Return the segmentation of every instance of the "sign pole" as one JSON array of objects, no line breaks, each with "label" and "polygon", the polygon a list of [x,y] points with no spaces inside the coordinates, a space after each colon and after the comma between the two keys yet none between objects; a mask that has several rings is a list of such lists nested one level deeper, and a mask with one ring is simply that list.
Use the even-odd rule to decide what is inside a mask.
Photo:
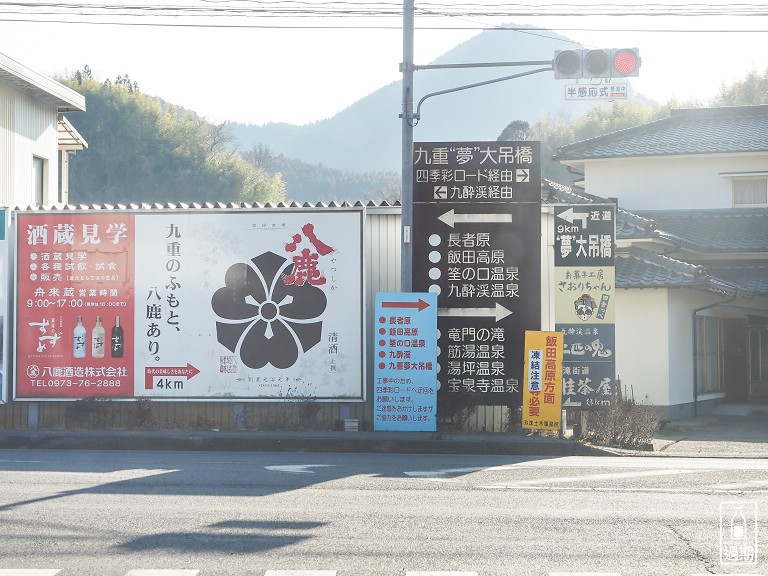
[{"label": "sign pole", "polygon": [[401,210],[401,292],[412,292],[412,247],[411,238],[413,226],[413,91],[414,66],[413,62],[414,44],[414,0],[404,0],[403,7],[403,61],[399,67],[403,75],[403,96],[401,117],[402,121]]}]

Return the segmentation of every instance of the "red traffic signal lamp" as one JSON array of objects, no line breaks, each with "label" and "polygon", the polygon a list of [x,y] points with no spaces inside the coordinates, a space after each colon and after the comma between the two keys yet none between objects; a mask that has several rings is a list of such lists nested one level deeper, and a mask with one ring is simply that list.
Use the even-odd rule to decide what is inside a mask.
[{"label": "red traffic signal lamp", "polygon": [[621,49],[615,49],[611,50],[612,78],[619,77],[635,77],[639,75],[639,69],[641,64],[641,60],[639,54],[639,50],[635,48],[623,48]]},{"label": "red traffic signal lamp", "polygon": [[553,62],[554,75],[556,79],[568,78],[572,79],[583,78],[611,78],[634,77],[639,75],[639,69],[641,62],[638,48],[622,48],[620,49],[580,49],[555,51]]}]

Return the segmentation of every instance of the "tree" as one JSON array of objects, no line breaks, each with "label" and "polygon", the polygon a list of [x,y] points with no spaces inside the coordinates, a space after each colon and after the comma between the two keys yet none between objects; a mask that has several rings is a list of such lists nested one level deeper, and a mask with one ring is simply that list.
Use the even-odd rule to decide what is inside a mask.
[{"label": "tree", "polygon": [[522,120],[513,120],[501,133],[498,140],[537,140],[541,141],[542,176],[553,181],[566,182],[573,178],[566,167],[553,159],[560,146],[645,123],[667,116],[671,107],[679,104],[673,101],[663,106],[652,103],[646,104],[641,102],[615,101],[609,106],[596,106],[587,111],[585,115],[568,117],[562,116],[552,117],[545,112],[533,126]]},{"label": "tree", "polygon": [[213,125],[194,113],[140,93],[136,82],[125,75],[100,83],[92,78],[88,70],[79,71],[61,81],[86,96],[88,112],[68,114],[73,124],[89,143],[89,147],[76,155],[70,163],[70,200],[74,203],[208,202],[219,201],[278,202],[284,199],[285,188],[280,175],[270,175],[265,170],[252,166],[227,147],[231,137],[228,123]]},{"label": "tree", "polygon": [[736,82],[728,87],[722,85],[719,93],[712,101],[712,106],[735,106],[768,104],[768,67],[762,76],[754,70],[748,73],[744,80]]},{"label": "tree", "polygon": [[521,120],[514,120],[505,128],[497,138],[497,141],[511,141],[532,140],[534,136],[534,133],[527,121]]}]

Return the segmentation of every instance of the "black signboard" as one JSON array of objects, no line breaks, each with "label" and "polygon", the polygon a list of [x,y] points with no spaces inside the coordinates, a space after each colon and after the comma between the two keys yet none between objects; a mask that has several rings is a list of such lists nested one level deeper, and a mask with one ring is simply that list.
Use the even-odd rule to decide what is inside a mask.
[{"label": "black signboard", "polygon": [[442,394],[471,394],[479,404],[498,405],[520,404],[523,378],[524,335],[526,330],[540,330],[541,317],[541,227],[539,142],[418,143],[414,145],[413,290],[438,293],[439,377]]},{"label": "black signboard", "polygon": [[563,378],[563,407],[588,409],[610,407],[616,391],[615,372],[615,324],[557,324],[555,329],[564,333]]},{"label": "black signboard", "polygon": [[564,333],[563,380],[563,408],[593,409],[610,407],[616,394],[615,369],[615,224],[616,206],[612,204],[556,205],[554,209],[555,221],[555,295],[556,329]]},{"label": "black signboard", "polygon": [[555,207],[555,266],[614,266],[615,205],[608,205],[572,205]]}]

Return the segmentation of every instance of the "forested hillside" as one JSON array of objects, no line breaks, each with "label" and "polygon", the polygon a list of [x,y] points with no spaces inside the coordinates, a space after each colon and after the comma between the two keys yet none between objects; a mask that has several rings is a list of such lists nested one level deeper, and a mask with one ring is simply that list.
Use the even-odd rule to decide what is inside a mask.
[{"label": "forested hillside", "polygon": [[[400,176],[395,172],[357,172],[334,169],[274,153],[269,143],[256,145],[242,154],[234,152],[233,135],[228,124],[213,125],[192,112],[141,93],[137,84],[126,76],[100,82],[92,77],[86,67],[61,81],[86,96],[87,112],[67,114],[68,118],[88,142],[90,147],[72,157],[70,175],[70,202],[74,204],[110,203],[247,201],[264,203],[285,200],[301,202],[360,201],[399,200]],[[642,100],[617,102],[591,108],[583,115],[566,119],[544,115],[534,124],[520,118],[499,118],[498,140],[540,140],[542,144],[542,172],[544,177],[569,185],[574,177],[561,165],[551,159],[560,146],[666,117],[671,109],[704,106],[699,102],[671,102],[661,105]],[[768,70],[761,75],[753,71],[744,80],[722,88],[709,102],[714,106],[768,104]]]},{"label": "forested hillside", "polygon": [[243,154],[244,158],[252,165],[264,169],[271,174],[280,173],[286,186],[286,200],[301,202],[326,202],[335,201],[340,202],[371,201],[378,202],[386,200],[391,203],[399,199],[401,183],[399,172],[352,172],[329,168],[274,154],[268,146],[258,145]]},{"label": "forested hillside", "polygon": [[93,79],[87,66],[60,81],[85,96],[87,112],[83,113],[69,113],[67,117],[88,142],[88,149],[78,153],[71,159],[69,202],[75,204],[109,203],[241,201],[252,202],[277,202],[284,199],[285,191],[282,179],[250,164],[227,146],[229,136],[226,125],[212,125],[194,113],[142,94],[137,84],[127,76],[101,82]]}]

